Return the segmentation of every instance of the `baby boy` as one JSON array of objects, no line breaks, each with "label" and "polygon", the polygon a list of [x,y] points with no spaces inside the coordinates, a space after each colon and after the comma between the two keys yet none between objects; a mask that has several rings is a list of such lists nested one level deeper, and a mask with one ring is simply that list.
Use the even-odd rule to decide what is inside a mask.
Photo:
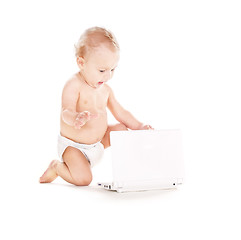
[{"label": "baby boy", "polygon": [[[103,28],[95,27],[86,30],[80,38],[75,47],[77,64],[79,68],[79,72],[73,75],[67,82],[64,87],[62,95],[62,107],[60,119],[60,134],[58,138],[58,151],[61,161],[53,160],[45,172],[40,178],[40,183],[51,183],[58,175],[68,182],[78,186],[85,186],[90,184],[92,180],[92,175],[91,168],[100,161],[105,148],[110,147],[110,132],[130,129],[137,130],[152,129],[151,125],[145,125],[137,120],[130,112],[123,108],[117,100],[111,88],[106,84],[113,76],[119,60],[119,46],[113,34]],[[108,125],[106,108],[108,108],[115,118],[119,123],[115,125]]]}]

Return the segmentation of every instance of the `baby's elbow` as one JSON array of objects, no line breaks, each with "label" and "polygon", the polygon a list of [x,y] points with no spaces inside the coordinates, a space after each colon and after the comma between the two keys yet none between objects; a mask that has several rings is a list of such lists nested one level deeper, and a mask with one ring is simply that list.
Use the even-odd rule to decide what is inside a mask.
[{"label": "baby's elbow", "polygon": [[62,107],[61,117],[64,122],[69,125],[72,126],[74,125],[74,122],[76,118],[76,113],[66,108],[67,109],[63,109]]}]

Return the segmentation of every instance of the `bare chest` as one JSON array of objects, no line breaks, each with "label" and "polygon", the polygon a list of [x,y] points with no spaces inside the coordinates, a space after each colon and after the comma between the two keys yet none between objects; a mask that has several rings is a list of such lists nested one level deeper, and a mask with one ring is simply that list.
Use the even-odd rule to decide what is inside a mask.
[{"label": "bare chest", "polygon": [[108,94],[104,91],[82,91],[84,90],[80,91],[77,107],[77,111],[80,112],[84,111],[97,112],[105,112],[106,110],[108,98]]}]

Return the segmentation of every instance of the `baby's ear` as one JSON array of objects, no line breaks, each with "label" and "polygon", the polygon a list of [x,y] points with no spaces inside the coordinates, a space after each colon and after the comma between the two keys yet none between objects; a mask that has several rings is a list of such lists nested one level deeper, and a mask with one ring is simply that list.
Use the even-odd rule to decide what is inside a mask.
[{"label": "baby's ear", "polygon": [[83,57],[79,57],[79,55],[76,60],[79,67],[82,68],[85,62],[84,58]]}]

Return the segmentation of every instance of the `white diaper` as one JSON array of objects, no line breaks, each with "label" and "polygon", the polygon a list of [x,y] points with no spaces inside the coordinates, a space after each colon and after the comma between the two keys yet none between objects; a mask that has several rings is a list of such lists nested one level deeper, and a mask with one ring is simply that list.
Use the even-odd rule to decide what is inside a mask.
[{"label": "white diaper", "polygon": [[58,153],[61,160],[62,162],[63,160],[62,156],[66,148],[70,146],[80,150],[84,155],[86,158],[90,163],[91,167],[92,167],[98,163],[101,159],[104,153],[104,147],[102,143],[100,142],[98,142],[94,144],[82,144],[75,142],[60,135],[58,137]]}]

